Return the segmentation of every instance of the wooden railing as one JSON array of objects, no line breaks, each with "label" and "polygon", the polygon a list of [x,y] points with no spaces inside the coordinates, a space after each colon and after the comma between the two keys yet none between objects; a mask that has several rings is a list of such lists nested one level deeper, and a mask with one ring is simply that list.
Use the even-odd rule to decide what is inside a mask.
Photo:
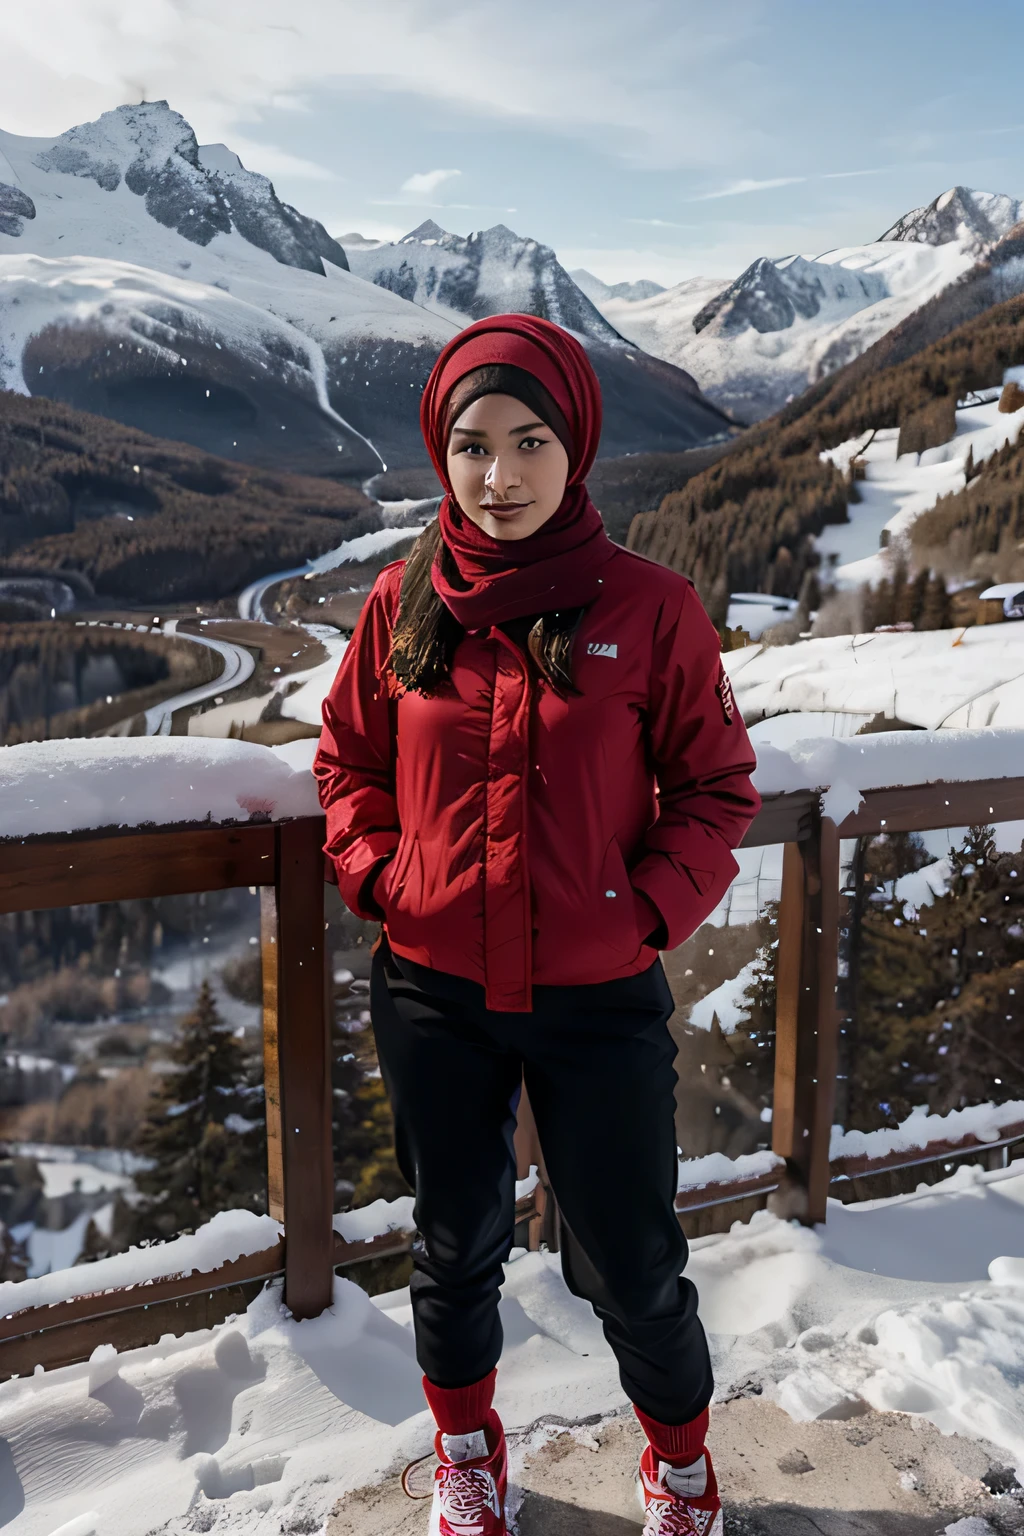
[{"label": "wooden railing", "polygon": [[[322,817],[270,823],[95,832],[0,842],[0,913],[253,886],[260,890],[269,1212],[285,1229],[276,1245],[208,1272],[172,1275],[140,1285],[98,1292],[0,1317],[0,1379],[87,1358],[98,1343],[113,1342],[121,1349],[158,1341],[162,1334],[208,1326],[245,1306],[266,1279],[283,1275],[285,1304],[299,1319],[318,1315],[331,1301],[334,1268],[409,1246],[408,1235],[389,1234],[370,1243],[346,1243],[332,1230],[333,1184],[328,1010],[325,983]],[[773,1149],[784,1161],[776,1174],[683,1192],[677,1202],[681,1216],[719,1204],[772,1195],[781,1213],[809,1222],[824,1221],[830,1182],[844,1174],[864,1176],[872,1167],[845,1170],[829,1163],[839,1031],[836,991],[839,919],[840,838],[1024,818],[1024,778],[868,791],[861,808],[839,826],[821,815],[819,795],[807,790],[768,798],[745,840],[746,846],[785,844],[779,923]],[[531,1247],[557,1243],[557,1216],[544,1180],[515,1213]],[[972,1148],[969,1139],[878,1161],[887,1169],[961,1155]],[[544,1160],[526,1119],[516,1142],[522,1168]]]},{"label": "wooden railing", "polygon": [[39,1362],[50,1365],[87,1357],[95,1343],[112,1336],[133,1343],[158,1340],[162,1331],[204,1326],[249,1284],[283,1273],[286,1303],[296,1318],[317,1316],[331,1300],[333,1267],[347,1256],[332,1230],[333,1194],[329,1044],[325,1003],[322,818],[229,826],[195,826],[36,837],[0,843],[0,913],[256,886],[260,888],[268,1210],[285,1227],[285,1240],[269,1250],[221,1266],[215,1273],[172,1276],[142,1286],[84,1297],[0,1319],[0,1378]]},{"label": "wooden railing", "polygon": [[[941,828],[1024,819],[1024,777],[940,783],[865,791],[859,809],[838,825],[821,814],[819,794],[809,790],[768,797],[744,841],[744,846],[784,845],[782,888],[778,919],[773,1149],[785,1162],[785,1173],[780,1176],[776,1209],[809,1223],[824,1222],[830,1183],[847,1171],[830,1164],[830,1142],[835,1108],[840,1019],[836,996],[840,918],[840,840],[888,832],[921,832]],[[972,1149],[969,1143],[954,1150],[942,1142],[927,1159],[919,1153],[884,1159],[886,1169],[944,1159]]]}]

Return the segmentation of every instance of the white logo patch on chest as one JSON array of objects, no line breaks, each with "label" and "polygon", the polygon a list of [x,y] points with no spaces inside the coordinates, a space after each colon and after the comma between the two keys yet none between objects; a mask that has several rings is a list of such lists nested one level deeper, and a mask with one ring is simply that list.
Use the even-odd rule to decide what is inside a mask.
[{"label": "white logo patch on chest", "polygon": [[587,646],[587,654],[605,656],[617,658],[617,643],[611,643],[589,642]]}]

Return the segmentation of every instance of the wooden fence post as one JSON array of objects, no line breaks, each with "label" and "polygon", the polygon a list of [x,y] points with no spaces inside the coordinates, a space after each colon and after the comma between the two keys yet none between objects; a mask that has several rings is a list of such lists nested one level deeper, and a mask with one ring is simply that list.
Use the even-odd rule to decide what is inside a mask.
[{"label": "wooden fence post", "polygon": [[267,1186],[268,1212],[278,1222],[284,1223],[285,1212],[278,1019],[278,906],[276,885],[259,887],[260,903],[265,1117],[267,1145]]},{"label": "wooden fence post", "polygon": [[514,1145],[517,1168],[517,1179],[526,1179],[532,1165],[538,1169],[538,1181],[534,1196],[535,1210],[529,1224],[528,1248],[536,1252],[544,1243],[552,1253],[559,1251],[561,1244],[561,1228],[557,1204],[551,1190],[535,1121],[524,1082],[519,1100]]},{"label": "wooden fence post", "polygon": [[776,975],[776,1052],[773,1121],[773,1149],[788,1162],[786,1187],[771,1204],[784,1216],[797,1216],[808,1225],[824,1221],[830,1180],[829,1148],[835,1103],[839,1026],[837,1004],[839,837],[835,822],[818,816],[805,840],[785,844]]},{"label": "wooden fence post", "polygon": [[333,1289],[333,1166],[328,1019],[325,1005],[322,826],[319,820],[305,819],[278,825],[275,889],[264,891],[261,903],[264,983],[264,1044],[268,1150],[268,1194],[270,1211],[285,1227],[285,1303],[296,1318],[316,1317],[331,1301]]}]

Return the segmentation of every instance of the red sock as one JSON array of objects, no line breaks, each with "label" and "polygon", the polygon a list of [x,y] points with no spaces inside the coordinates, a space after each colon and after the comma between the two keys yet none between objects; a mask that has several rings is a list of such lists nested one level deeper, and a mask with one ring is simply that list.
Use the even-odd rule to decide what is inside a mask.
[{"label": "red sock", "polygon": [[697,1418],[683,1425],[668,1425],[651,1418],[634,1404],[634,1411],[656,1456],[671,1467],[691,1467],[703,1454],[706,1458],[707,1478],[705,1494],[690,1501],[700,1507],[716,1507],[718,1499],[718,1488],[711,1458],[706,1449],[705,1441],[709,1423],[709,1412],[706,1408]]},{"label": "red sock", "polygon": [[469,1435],[483,1428],[493,1401],[496,1379],[496,1368],[479,1381],[466,1387],[451,1389],[439,1387],[423,1376],[423,1390],[440,1433],[450,1435]]}]

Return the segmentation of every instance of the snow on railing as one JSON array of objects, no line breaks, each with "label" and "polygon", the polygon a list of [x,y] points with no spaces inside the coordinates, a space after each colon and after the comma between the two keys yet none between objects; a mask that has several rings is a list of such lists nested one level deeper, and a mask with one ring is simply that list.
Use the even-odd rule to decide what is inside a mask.
[{"label": "snow on railing", "polygon": [[[899,1126],[866,1132],[833,1127],[829,1152],[833,1181],[933,1161],[1024,1138],[1024,1100],[998,1104],[988,1103],[950,1111],[943,1115],[928,1113],[926,1107],[918,1107]],[[777,1185],[786,1167],[785,1159],[773,1151],[765,1150],[732,1158],[721,1152],[679,1161],[677,1206],[683,1210],[743,1197],[747,1193],[770,1193]]]},{"label": "snow on railing", "polygon": [[829,1156],[833,1163],[891,1163],[896,1156],[912,1163],[928,1155],[930,1148],[955,1146],[961,1143],[971,1146],[997,1143],[1013,1132],[1024,1132],[1024,1100],[997,1104],[989,1103],[953,1110],[944,1115],[929,1114],[924,1106],[916,1108],[898,1127],[865,1132],[833,1127]]},{"label": "snow on railing", "polygon": [[414,1200],[412,1196],[404,1196],[391,1201],[377,1199],[366,1206],[333,1216],[333,1230],[348,1243],[370,1242],[389,1233],[411,1233],[416,1229],[413,1214]]},{"label": "snow on railing", "polygon": [[0,749],[0,839],[75,832],[112,827],[275,820],[320,814],[313,775],[295,769],[273,749],[251,742],[202,737],[173,737],[89,738],[28,743]]},{"label": "snow on railing", "polygon": [[282,1225],[270,1217],[239,1209],[221,1212],[194,1232],[162,1243],[138,1247],[86,1264],[24,1280],[0,1282],[0,1317],[7,1318],[28,1308],[47,1307],[76,1298],[128,1287],[146,1286],[163,1279],[213,1271],[228,1263],[274,1248],[284,1234]]},{"label": "snow on railing", "polygon": [[693,1159],[680,1158],[677,1188],[679,1192],[706,1189],[711,1186],[747,1183],[776,1175],[785,1167],[785,1160],[768,1149],[732,1158],[718,1151]]},{"label": "snow on railing", "polygon": [[[250,742],[201,737],[61,739],[0,749],[0,837],[19,837],[113,827],[277,819],[319,814],[313,776],[291,766],[287,753]],[[902,785],[985,780],[1019,775],[1024,764],[1024,730],[897,731],[858,738],[802,741],[786,751],[767,745],[760,746],[755,781],[762,795],[819,789],[823,813],[838,822],[857,809],[865,791]]]},{"label": "snow on railing", "polygon": [[762,795],[808,790],[822,791],[822,813],[838,824],[859,809],[866,791],[903,786],[976,781],[1016,777],[1024,773],[1024,729],[929,730],[894,731],[844,739],[810,739],[785,750],[761,744],[754,781]]}]

